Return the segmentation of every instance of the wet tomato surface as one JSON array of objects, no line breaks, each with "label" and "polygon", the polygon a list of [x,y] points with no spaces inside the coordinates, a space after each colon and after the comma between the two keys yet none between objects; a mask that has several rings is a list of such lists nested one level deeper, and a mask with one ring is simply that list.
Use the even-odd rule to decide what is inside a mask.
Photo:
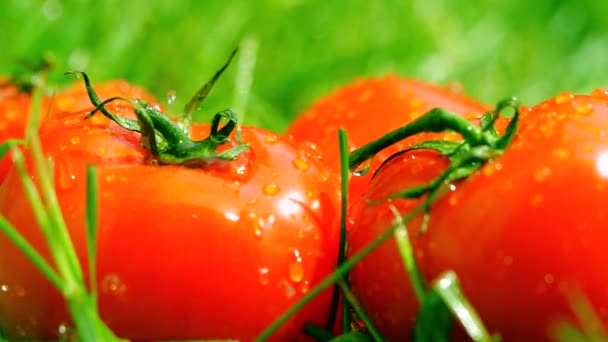
[{"label": "wet tomato surface", "polygon": [[[383,78],[359,80],[320,99],[298,117],[290,127],[287,134],[292,136],[295,141],[315,147],[317,155],[335,170],[339,170],[339,155],[338,130],[341,126],[347,130],[349,150],[352,150],[380,137],[384,134],[408,123],[434,108],[439,107],[470,117],[479,116],[490,108],[462,94],[449,89],[413,80],[404,79],[392,74]],[[362,167],[370,167],[370,172],[363,176],[350,178],[349,195],[353,200],[359,197],[367,186],[374,170],[393,153],[407,148],[428,137],[422,135],[409,138],[377,154],[372,163]],[[450,139],[454,135],[448,134],[444,139]]]},{"label": "wet tomato surface", "polygon": [[[419,264],[427,280],[431,281],[444,271],[454,270],[460,279],[465,294],[477,310],[490,331],[501,334],[505,341],[549,340],[548,333],[559,319],[576,320],[568,301],[571,296],[582,293],[586,296],[604,324],[608,323],[608,275],[601,271],[604,260],[608,260],[608,200],[608,98],[606,90],[597,90],[590,96],[563,94],[531,108],[522,108],[519,133],[503,155],[489,162],[466,180],[455,182],[447,193],[432,205],[430,223],[426,233],[418,238],[421,216],[408,223]],[[363,305],[386,337],[392,340],[408,339],[418,306],[394,242],[390,240],[355,267],[351,273],[352,286]],[[371,182],[365,197],[379,200],[406,188],[427,183],[446,169],[449,160],[433,151],[413,151],[395,158],[386,163]],[[389,227],[396,219],[389,206],[394,206],[404,215],[420,203],[420,199],[397,199],[375,206],[362,200],[354,205],[350,235],[351,252],[357,251]]]},{"label": "wet tomato surface", "polygon": [[[250,341],[334,268],[338,249],[339,192],[335,175],[321,162],[306,157],[295,145],[272,133],[258,128],[243,127],[241,138],[251,146],[234,161],[216,160],[196,169],[177,165],[158,165],[141,145],[139,133],[125,130],[98,113],[86,121],[82,115],[59,115],[44,122],[40,134],[45,154],[53,160],[57,193],[65,220],[76,246],[82,265],[86,265],[85,222],[85,165],[97,164],[99,175],[99,218],[97,271],[101,317],[118,336],[136,340],[215,338],[233,338]],[[0,283],[7,289],[0,294],[0,324],[7,335],[14,338],[56,338],[59,327],[71,324],[62,297],[33,265],[2,235],[0,242]],[[0,193],[0,211],[39,249],[48,257],[48,252],[14,168],[9,174]],[[282,341],[299,339],[304,321],[325,323],[331,292],[325,292],[286,324],[272,338]],[[200,139],[208,134],[209,126],[201,125],[192,127],[193,139]]]}]

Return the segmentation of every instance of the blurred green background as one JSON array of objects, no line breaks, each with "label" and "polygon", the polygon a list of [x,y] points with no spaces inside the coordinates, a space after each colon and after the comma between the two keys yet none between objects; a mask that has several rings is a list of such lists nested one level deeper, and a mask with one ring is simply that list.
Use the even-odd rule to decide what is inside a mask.
[{"label": "blurred green background", "polygon": [[358,77],[367,77],[394,72],[405,77],[445,84],[460,82],[468,94],[490,104],[510,95],[518,96],[525,104],[534,104],[565,90],[586,94],[595,88],[608,86],[608,26],[604,15],[608,12],[608,1],[558,0],[525,2],[504,0],[477,2],[431,0],[409,1],[268,0],[248,1],[193,1],[109,0],[105,1],[1,0],[0,8],[0,73],[14,72],[18,59],[34,61],[44,54],[50,54],[57,62],[50,79],[53,83],[64,84],[71,80],[62,73],[74,69],[87,71],[94,81],[122,78],[144,86],[165,101],[168,92],[175,90],[176,102],[168,108],[177,113],[192,94],[224,61],[235,46],[242,46],[237,61],[220,81],[203,110],[200,121],[215,111],[230,106],[247,113],[245,123],[282,131],[293,117],[319,96]]}]

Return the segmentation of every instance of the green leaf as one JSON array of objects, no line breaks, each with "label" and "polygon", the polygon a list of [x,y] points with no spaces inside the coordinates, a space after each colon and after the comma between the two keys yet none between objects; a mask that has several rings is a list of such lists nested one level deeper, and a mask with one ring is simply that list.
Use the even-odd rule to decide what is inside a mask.
[{"label": "green leaf", "polygon": [[440,275],[433,283],[433,292],[440,296],[446,306],[460,323],[468,334],[472,341],[479,342],[492,342],[493,338],[488,332],[476,311],[463,294],[460,288],[457,276],[454,272],[449,271]]},{"label": "green leaf", "polygon": [[332,342],[369,342],[373,340],[369,337],[369,336],[359,332],[350,332],[334,338],[329,341]]},{"label": "green leaf", "polygon": [[459,141],[437,140],[427,140],[429,141],[424,141],[413,146],[404,151],[410,151],[414,150],[427,149],[434,150],[439,152],[445,156],[449,155],[453,153],[461,146],[462,146],[463,142]]},{"label": "green leaf", "polygon": [[452,325],[452,318],[451,313],[439,294],[431,288],[425,295],[415,322],[413,334],[413,340],[417,342],[448,342],[450,332]]},{"label": "green leaf", "polygon": [[395,207],[391,205],[391,209],[395,215],[396,219],[396,223],[398,226],[394,233],[395,240],[406,271],[412,284],[412,287],[417,298],[421,304],[424,300],[426,289],[426,284],[421,272],[416,262],[413,248],[410,241],[409,234],[401,216]]}]

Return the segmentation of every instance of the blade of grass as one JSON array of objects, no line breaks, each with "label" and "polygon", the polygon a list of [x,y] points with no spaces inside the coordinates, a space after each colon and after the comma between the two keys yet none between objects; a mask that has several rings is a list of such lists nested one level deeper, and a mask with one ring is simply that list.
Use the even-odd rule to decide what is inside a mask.
[{"label": "blade of grass", "polygon": [[256,35],[249,35],[240,43],[241,55],[237,65],[236,78],[233,99],[233,109],[239,116],[239,124],[243,124],[245,120],[246,109],[254,77],[254,71],[257,60],[257,52],[259,43]]},{"label": "blade of grass", "polygon": [[[341,209],[340,232],[338,258],[337,265],[340,266],[346,258],[346,228],[348,197],[348,182],[349,178],[348,159],[348,140],[346,131],[342,127],[338,131],[340,163],[341,179]],[[330,308],[330,313],[326,327],[329,331],[333,330],[337,313],[339,303],[340,291],[339,286],[336,284],[333,289],[332,300]],[[343,332],[350,330],[350,317],[345,318],[348,314],[348,303],[342,300],[343,310],[343,319],[341,323]],[[346,273],[343,277],[347,277]]]},{"label": "blade of grass", "polygon": [[[278,318],[257,337],[254,341],[264,341],[269,337],[282,325],[297,312],[314,298],[328,288],[335,282],[340,279],[355,265],[388,239],[393,236],[394,232],[399,226],[394,224],[384,232],[375,240],[371,242],[366,246],[346,260],[332,273],[326,277],[283,314]],[[426,210],[426,203],[421,203],[403,217],[403,222],[407,223],[412,219]],[[440,197],[447,190],[443,187],[436,197]]]},{"label": "blade of grass", "polygon": [[390,208],[394,213],[398,227],[394,233],[395,240],[404,265],[411,281],[412,286],[419,303],[423,303],[427,288],[425,281],[420,270],[419,269],[415,259],[414,253],[407,229],[401,215],[398,211],[397,208],[391,205]]},{"label": "blade of grass", "polygon": [[0,214],[0,229],[38,268],[61,293],[65,290],[65,283],[61,278],[47,262],[38,252],[19,232],[11,223],[6,220],[4,216]]},{"label": "blade of grass", "polygon": [[[358,301],[348,285],[343,279],[338,279],[337,283],[342,291],[345,301],[347,301],[357,314],[362,321],[375,342],[382,342],[383,339],[379,332]],[[349,330],[343,331],[345,332]],[[346,313],[343,314],[346,315]]]},{"label": "blade of grass", "polygon": [[10,151],[13,146],[22,145],[26,141],[19,139],[9,139],[0,145],[0,159],[4,158],[5,155]]},{"label": "blade of grass", "polygon": [[330,332],[314,324],[306,322],[304,326],[303,331],[305,334],[311,337],[317,341],[328,341],[334,338],[335,336]]},{"label": "blade of grass", "polygon": [[47,209],[47,214],[52,232],[47,231],[47,240],[58,269],[60,273],[66,282],[67,287],[71,287],[75,284],[84,287],[84,282],[82,273],[74,247],[65,225],[60,207],[55,193],[52,175],[50,173],[48,161],[44,156],[41,143],[38,134],[38,126],[40,114],[41,92],[40,88],[34,88],[32,95],[30,117],[26,131],[26,140],[29,142],[34,163],[34,169],[39,181],[42,198]]},{"label": "blade of grass", "polygon": [[98,225],[98,180],[96,167],[89,165],[87,168],[87,186],[86,217],[87,237],[88,257],[89,273],[90,293],[95,309],[97,309],[97,280],[96,263],[97,245],[96,241]]},{"label": "blade of grass", "polygon": [[483,324],[479,316],[468,300],[464,296],[460,288],[457,276],[453,271],[449,271],[440,275],[434,282],[432,286],[433,290],[438,293],[452,313],[458,320],[473,341],[478,342],[491,342],[494,340]]}]

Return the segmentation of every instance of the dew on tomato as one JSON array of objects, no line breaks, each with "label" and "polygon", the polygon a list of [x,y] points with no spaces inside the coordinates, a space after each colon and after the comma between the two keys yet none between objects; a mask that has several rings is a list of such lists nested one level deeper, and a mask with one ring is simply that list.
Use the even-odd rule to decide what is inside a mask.
[{"label": "dew on tomato", "polygon": [[[605,273],[597,271],[600,261],[608,259],[607,208],[605,199],[608,194],[608,140],[600,131],[608,129],[608,97],[563,94],[531,108],[522,108],[519,133],[504,153],[465,180],[456,183],[456,188],[432,205],[429,227],[424,235],[413,240],[417,260],[427,281],[431,281],[445,270],[454,270],[460,279],[463,290],[490,331],[501,334],[504,340],[549,341],[548,332],[559,319],[577,320],[567,300],[574,291],[582,291],[598,314],[604,326],[608,326],[608,298],[606,290],[608,279]],[[404,268],[391,268],[401,262],[394,243],[390,241],[354,268],[351,273],[351,283],[362,304],[388,339],[407,339],[418,309]],[[430,152],[410,152],[417,157],[400,156],[385,164],[372,180],[365,196],[377,198],[426,182],[447,167],[447,160]],[[385,205],[372,206],[361,200],[353,205],[354,222],[350,232],[352,250],[356,251],[373,239],[390,225],[392,217]],[[400,199],[392,202],[403,214],[410,210],[420,201]],[[414,237],[420,225],[420,216],[407,225]]]}]

